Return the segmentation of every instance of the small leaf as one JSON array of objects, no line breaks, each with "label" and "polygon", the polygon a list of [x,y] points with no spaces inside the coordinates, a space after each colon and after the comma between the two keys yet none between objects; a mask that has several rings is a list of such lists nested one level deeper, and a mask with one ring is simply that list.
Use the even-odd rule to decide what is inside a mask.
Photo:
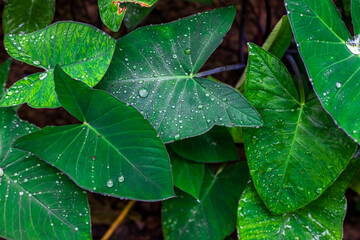
[{"label": "small leaf", "polygon": [[230,166],[222,172],[215,174],[210,166],[206,168],[204,180],[201,190],[200,198],[198,201],[190,195],[179,190],[175,192],[178,197],[163,202],[162,222],[164,235],[165,240],[176,239],[219,240],[224,238],[234,231],[236,223],[236,210],[237,202],[249,178],[248,171],[245,161]]},{"label": "small leaf", "polygon": [[7,239],[57,239],[61,240],[66,239],[91,239],[89,206],[88,206],[86,193],[76,186],[69,178],[59,171],[45,163],[36,157],[19,150],[10,148],[15,139],[36,129],[36,128],[25,122],[20,121],[11,109],[0,108],[0,217],[0,236]]},{"label": "small leaf", "polygon": [[353,21],[354,29],[354,34],[356,35],[360,34],[360,0],[351,0],[351,13]]},{"label": "small leaf", "polygon": [[238,91],[224,84],[218,83],[208,79],[196,77],[197,73],[212,53],[221,42],[223,37],[232,24],[236,12],[234,7],[229,7],[198,14],[167,24],[141,28],[132,32],[118,41],[112,62],[107,73],[97,87],[106,90],[121,100],[134,106],[151,122],[160,135],[163,141],[167,143],[186,138],[199,135],[211,129],[214,125],[231,126],[242,126],[253,127],[263,124],[258,114]]},{"label": "small leaf", "polygon": [[8,77],[8,75],[10,70],[10,66],[13,60],[9,59],[0,65],[0,98],[2,97],[5,92],[5,88]]},{"label": "small leaf", "polygon": [[104,91],[92,89],[82,82],[71,79],[58,65],[55,69],[55,87],[59,101],[68,112],[84,123],[57,127],[48,127],[19,139],[14,143],[15,147],[33,153],[66,173],[80,186],[94,192],[120,197],[145,200],[160,200],[173,196],[173,186],[169,158],[164,146],[153,127],[136,109],[119,101]]},{"label": "small leaf", "polygon": [[198,199],[200,198],[200,192],[204,177],[205,169],[205,165],[200,163],[196,163],[188,160],[178,155],[170,149],[168,149],[170,156],[172,168],[174,183],[176,187]]},{"label": "small leaf", "polygon": [[55,0],[33,0],[29,1],[27,0],[23,1],[15,0],[8,0],[5,6],[3,13],[3,22],[4,34],[21,34],[34,32],[47,26],[51,23],[54,17],[55,9]]},{"label": "small leaf", "polygon": [[252,182],[249,183],[244,192],[239,203],[238,210],[238,225],[237,227],[239,239],[246,240],[277,239],[342,239],[342,228],[347,206],[344,193],[356,171],[359,167],[359,160],[355,159],[334,184],[319,198],[305,207],[293,212],[276,216],[272,215],[266,207],[257,193]]},{"label": "small leaf", "polygon": [[115,46],[115,40],[105,33],[89,25],[73,22],[61,22],[53,24],[49,27],[30,34],[20,35],[9,35],[5,36],[5,46],[8,52],[13,58],[44,69],[45,73],[36,73],[18,81],[12,86],[0,102],[0,106],[12,106],[21,104],[27,102],[31,107],[38,108],[44,107],[49,108],[59,107],[54,88],[53,73],[55,65],[58,64],[63,67],[64,71],[74,78],[82,80],[89,85],[93,86],[98,83],[105,73],[110,63]]},{"label": "small leaf", "polygon": [[277,214],[293,211],[305,205],[319,197],[335,180],[346,167],[357,148],[356,144],[340,129],[334,124],[332,119],[323,109],[315,94],[311,93],[304,99],[299,99],[299,94],[288,71],[281,61],[261,48],[253,44],[249,44],[250,53],[245,90],[246,97],[260,113],[264,121],[264,126],[257,129],[244,129],[245,146],[250,172],[256,189],[266,205],[272,213]]},{"label": "small leaf", "polygon": [[175,142],[169,145],[175,152],[184,158],[188,159],[192,161],[204,163],[214,163],[219,162],[234,161],[239,160],[235,144],[233,142],[232,138],[227,129],[228,128],[216,126],[208,132],[202,135],[196,137],[190,138]]}]

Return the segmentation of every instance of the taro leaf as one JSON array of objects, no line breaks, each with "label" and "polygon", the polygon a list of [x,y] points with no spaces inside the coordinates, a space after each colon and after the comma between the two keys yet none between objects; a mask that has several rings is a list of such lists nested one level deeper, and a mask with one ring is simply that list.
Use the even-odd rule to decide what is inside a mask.
[{"label": "taro leaf", "polygon": [[223,37],[230,27],[235,15],[235,8],[229,7],[198,14],[167,24],[142,28],[132,32],[118,41],[112,62],[107,73],[97,87],[106,90],[121,100],[130,104],[140,110],[156,129],[164,142],[169,142],[199,135],[211,129],[214,125],[233,126],[257,126],[263,124],[258,114],[238,91],[226,85],[204,78],[196,77],[196,73],[202,66],[214,50],[221,42]]},{"label": "taro leaf", "polygon": [[105,73],[110,63],[115,46],[115,40],[105,33],[89,25],[73,22],[61,22],[53,24],[49,27],[30,34],[20,35],[9,35],[5,36],[5,46],[8,52],[13,58],[44,69],[45,73],[36,73],[16,82],[9,90],[0,102],[0,106],[12,106],[21,104],[26,102],[31,106],[37,108],[45,107],[52,108],[60,106],[56,98],[54,88],[53,73],[55,65],[58,64],[63,67],[64,71],[69,74],[74,78],[81,79],[89,85],[93,86],[98,83]]},{"label": "taro leaf", "polygon": [[13,60],[9,59],[5,61],[5,62],[0,65],[0,97],[2,97],[5,92],[5,87],[7,80],[10,68],[10,66],[12,61]]},{"label": "taro leaf", "polygon": [[186,193],[179,190],[175,191],[178,197],[163,202],[162,222],[164,235],[165,239],[173,239],[222,240],[234,230],[236,223],[236,207],[242,191],[243,191],[249,178],[248,171],[245,162],[241,162],[234,165],[230,166],[222,172],[220,171],[215,175],[210,166],[206,168],[204,180],[201,190],[200,199],[197,200]]},{"label": "taro leaf", "polygon": [[128,6],[124,6],[124,4],[129,3],[133,5],[138,5],[143,8],[149,8],[157,2],[157,0],[124,0],[120,1],[106,0],[98,0],[100,15],[102,22],[111,30],[115,32],[119,30],[121,23],[127,11]]},{"label": "taro leaf", "polygon": [[156,4],[150,7],[141,7],[140,5],[136,4],[128,4],[125,16],[124,17],[124,23],[126,27],[130,30],[131,30],[135,29],[138,24],[147,16],[149,15],[151,11],[155,8]]},{"label": "taro leaf", "polygon": [[13,111],[9,109],[0,108],[0,207],[0,236],[7,239],[78,239],[91,239],[89,207],[87,201],[86,193],[76,186],[69,178],[59,171],[45,163],[36,157],[19,150],[10,148],[15,139],[36,129],[30,124],[19,120]]},{"label": "taro leaf", "polygon": [[351,10],[353,22],[354,27],[354,31],[355,35],[360,34],[360,0],[351,0]]},{"label": "taro leaf", "polygon": [[359,160],[357,159],[352,161],[348,168],[344,171],[336,182],[319,198],[305,207],[290,213],[275,216],[270,213],[257,193],[252,182],[249,183],[244,192],[239,203],[238,210],[238,224],[237,228],[239,238],[244,240],[277,239],[342,239],[342,228],[343,222],[346,212],[347,205],[344,193],[356,171],[359,167]]},{"label": "taro leaf", "polygon": [[[360,96],[358,88],[360,73],[359,69],[360,61],[360,56],[359,37],[351,38],[352,44],[346,44],[347,40],[351,37],[337,10],[331,0],[316,1],[308,0],[287,0],[287,7],[292,28],[302,57],[315,90],[326,111],[330,113],[339,126],[345,130],[355,141],[360,141],[360,108],[358,108],[360,101]],[[355,15],[354,23],[358,23],[358,11]]]},{"label": "taro leaf", "polygon": [[169,145],[176,153],[185,158],[197,162],[206,163],[210,163],[231,161],[235,161],[239,159],[237,152],[236,147],[229,132],[225,127],[216,126],[208,132],[202,135],[196,137],[190,138],[175,142]]},{"label": "taro leaf", "polygon": [[159,200],[173,196],[172,179],[169,158],[164,146],[153,127],[136,109],[119,101],[106,92],[99,90],[93,90],[84,83],[72,79],[58,67],[55,67],[55,88],[59,101],[65,109],[84,123],[57,127],[47,127],[35,133],[20,138],[13,144],[17,148],[31,152],[55,166],[71,177],[79,186],[92,191],[113,196],[145,200]]},{"label": "taro leaf", "polygon": [[168,149],[170,156],[172,168],[174,183],[176,187],[198,199],[200,198],[200,192],[204,177],[205,169],[205,165],[201,163],[196,163],[183,158],[174,152],[170,149]]},{"label": "taro leaf", "polygon": [[3,14],[3,24],[4,34],[19,34],[30,33],[38,30],[50,25],[54,17],[55,9],[55,0],[25,0],[21,1],[17,0],[9,0],[5,6]]},{"label": "taro leaf", "polygon": [[272,213],[278,214],[292,211],[304,206],[319,197],[335,180],[345,168],[358,147],[345,133],[334,124],[332,119],[323,109],[319,101],[313,92],[299,99],[299,95],[288,71],[281,61],[261,48],[253,44],[249,44],[249,60],[245,90],[246,97],[260,113],[264,121],[264,126],[257,129],[244,129],[245,146],[250,172],[256,189],[266,205]]}]

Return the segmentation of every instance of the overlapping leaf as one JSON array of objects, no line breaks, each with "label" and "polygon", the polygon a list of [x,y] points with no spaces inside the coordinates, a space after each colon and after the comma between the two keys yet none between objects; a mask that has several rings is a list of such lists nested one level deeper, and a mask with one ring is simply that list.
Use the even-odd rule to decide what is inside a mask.
[{"label": "overlapping leaf", "polygon": [[9,59],[5,61],[5,62],[0,65],[0,98],[2,97],[5,92],[5,87],[9,72],[11,63],[12,61],[13,60]]},{"label": "overlapping leaf", "polygon": [[26,1],[12,0],[8,0],[5,6],[3,13],[3,28],[5,34],[21,34],[34,32],[47,26],[52,22],[54,16],[55,10],[55,0],[36,0]]},{"label": "overlapping leaf", "polygon": [[33,153],[55,166],[71,177],[78,185],[92,191],[113,196],[145,200],[159,200],[173,196],[172,179],[169,158],[164,146],[153,127],[136,109],[119,101],[107,93],[100,90],[93,90],[84,83],[72,79],[58,67],[55,70],[55,88],[59,101],[66,110],[84,123],[57,127],[47,127],[39,131],[23,137],[17,140],[13,146]]},{"label": "overlapping leaf", "polygon": [[110,63],[115,47],[115,40],[108,35],[93,27],[88,25],[74,22],[61,22],[53,24],[49,27],[30,34],[20,35],[9,35],[5,36],[5,46],[9,54],[14,58],[34,66],[43,68],[46,71],[42,73],[36,73],[18,81],[12,86],[0,102],[0,106],[12,106],[21,104],[26,102],[31,106],[37,108],[45,107],[50,108],[61,106],[57,101],[54,88],[53,73],[55,65],[58,64],[63,67],[64,71],[74,78],[81,79],[89,85],[93,86],[98,83],[105,73]]},{"label": "overlapping leaf", "polygon": [[[250,53],[245,91],[246,97],[260,113],[264,121],[264,126],[257,129],[244,129],[245,146],[251,175],[256,189],[266,205],[274,214],[278,214],[292,211],[304,206],[318,197],[330,186],[345,168],[356,150],[356,144],[340,129],[334,124],[332,119],[324,110],[313,92],[300,98],[292,79],[286,68],[281,61],[254,44],[249,44]],[[300,95],[303,90],[300,86]]]},{"label": "overlapping leaf", "polygon": [[342,239],[342,227],[347,205],[344,193],[354,175],[359,167],[359,159],[353,161],[335,183],[318,199],[303,208],[293,212],[275,216],[270,213],[257,193],[251,181],[242,196],[238,208],[238,225],[237,227],[239,238],[244,240],[277,239]]},{"label": "overlapping leaf", "polygon": [[351,12],[353,21],[354,29],[354,33],[355,35],[360,34],[360,0],[351,0]]},{"label": "overlapping leaf", "polygon": [[235,161],[239,159],[237,152],[236,147],[228,130],[224,127],[216,126],[208,132],[202,135],[196,137],[190,138],[175,142],[170,145],[173,150],[178,154],[183,157],[192,161],[198,162],[209,163],[222,162],[231,161]]},{"label": "overlapping leaf", "polygon": [[90,224],[90,214],[86,194],[64,175],[59,171],[45,163],[36,157],[19,150],[10,148],[15,139],[36,129],[30,124],[20,121],[11,109],[0,108],[0,207],[0,236],[7,239],[57,239],[61,240],[66,239],[91,239]]},{"label": "overlapping leaf", "polygon": [[163,203],[163,209],[162,218],[163,230],[165,239],[191,239],[222,240],[234,230],[236,219],[236,208],[237,202],[249,178],[248,174],[248,170],[245,163],[241,162],[215,174],[213,172],[212,168],[208,167],[205,172],[204,181],[201,190],[199,201],[190,195],[179,190],[176,193],[178,197],[173,199],[168,200]]},{"label": "overlapping leaf", "polygon": [[[311,81],[312,81],[314,88],[324,107],[344,130],[356,141],[360,141],[360,110],[358,106],[360,103],[360,92],[358,88],[360,73],[360,50],[358,46],[359,38],[350,39],[352,43],[347,45],[346,43],[351,37],[336,8],[331,0],[316,1],[308,0],[286,0],[290,20],[298,47],[307,69]],[[359,12],[354,11],[358,5],[358,1],[353,1],[353,20],[357,34],[360,33],[358,28],[359,20]]]},{"label": "overlapping leaf", "polygon": [[140,110],[156,129],[164,142],[169,142],[199,135],[211,129],[214,125],[233,126],[257,126],[262,124],[260,117],[241,94],[229,86],[204,78],[196,77],[196,73],[202,66],[211,54],[221,42],[223,37],[230,27],[235,15],[235,8],[228,7],[198,14],[167,24],[142,28],[134,31],[118,41],[112,62],[107,73],[97,87],[106,90],[121,100],[130,104]]},{"label": "overlapping leaf", "polygon": [[130,4],[132,5],[128,5],[127,8],[126,13],[123,20],[125,25],[129,30],[133,30],[149,13],[155,8],[156,4],[155,4],[150,7],[143,7],[138,4]]}]

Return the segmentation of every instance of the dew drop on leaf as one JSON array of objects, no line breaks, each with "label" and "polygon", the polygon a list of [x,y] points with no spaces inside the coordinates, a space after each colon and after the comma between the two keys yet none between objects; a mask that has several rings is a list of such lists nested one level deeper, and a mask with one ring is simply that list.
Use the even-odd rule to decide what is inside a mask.
[{"label": "dew drop on leaf", "polygon": [[107,187],[113,187],[114,184],[112,180],[110,180],[112,179],[108,180],[107,185],[106,183]]},{"label": "dew drop on leaf", "polygon": [[176,134],[174,137],[175,142],[176,141],[180,140],[180,134]]},{"label": "dew drop on leaf", "polygon": [[125,179],[123,175],[121,175],[120,177],[119,175],[118,182],[120,183],[124,182]]},{"label": "dew drop on leaf", "polygon": [[176,59],[177,57],[177,55],[175,54],[173,54],[173,58]]},{"label": "dew drop on leaf", "polygon": [[336,88],[338,88],[338,89],[342,87],[342,84],[339,82],[336,83]]},{"label": "dew drop on leaf", "polygon": [[191,50],[190,49],[186,49],[184,52],[186,53],[184,54],[190,55],[191,54]]},{"label": "dew drop on leaf", "polygon": [[204,107],[204,105],[199,105],[198,108],[200,110],[202,110]]},{"label": "dew drop on leaf", "polygon": [[3,169],[1,167],[0,169],[0,177],[3,177],[4,173]]},{"label": "dew drop on leaf", "polygon": [[227,100],[227,98],[225,97],[221,99],[223,100],[221,101],[226,102]]},{"label": "dew drop on leaf", "polygon": [[148,95],[149,94],[147,89],[143,88],[142,87],[139,91],[139,96],[143,98],[146,98]]},{"label": "dew drop on leaf", "polygon": [[346,45],[349,50],[354,54],[360,54],[360,34],[355,36],[347,40]]}]

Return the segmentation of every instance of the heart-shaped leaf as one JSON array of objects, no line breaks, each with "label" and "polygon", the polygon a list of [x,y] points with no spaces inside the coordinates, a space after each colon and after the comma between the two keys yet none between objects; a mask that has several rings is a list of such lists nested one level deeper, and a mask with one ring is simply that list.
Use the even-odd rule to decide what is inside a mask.
[{"label": "heart-shaped leaf", "polygon": [[[359,36],[352,38],[351,37],[335,6],[331,0],[316,1],[308,0],[286,0],[290,20],[298,47],[307,69],[310,79],[319,98],[326,111],[330,113],[340,127],[344,129],[353,139],[360,142],[360,108],[358,108],[360,101],[360,96],[358,88],[360,75],[359,67],[360,63],[360,57]],[[357,27],[359,19],[357,11],[353,20]],[[353,2],[353,8],[359,5]]]},{"label": "heart-shaped leaf", "polygon": [[196,162],[209,163],[223,162],[230,161],[235,161],[239,159],[236,147],[228,130],[224,127],[216,126],[208,132],[202,135],[196,137],[190,138],[175,142],[169,145],[176,153],[185,158]]},{"label": "heart-shaped leaf", "polygon": [[61,22],[53,24],[49,27],[30,34],[20,35],[9,35],[5,36],[5,46],[8,52],[13,58],[44,69],[45,73],[36,73],[16,82],[9,90],[0,102],[0,106],[12,106],[26,103],[35,108],[42,108],[40,107],[52,108],[60,106],[56,98],[54,87],[53,73],[55,65],[58,64],[63,67],[64,71],[74,78],[81,79],[89,85],[93,86],[99,82],[107,70],[111,60],[115,46],[115,40],[105,33],[89,25],[73,22]]},{"label": "heart-shaped leaf", "polygon": [[168,200],[163,203],[162,221],[165,240],[176,239],[219,240],[223,239],[234,230],[236,223],[236,208],[238,200],[249,178],[247,167],[245,161],[231,166],[223,171],[218,171],[215,175],[210,165],[206,169],[199,201],[186,193],[179,190],[175,194],[179,197]]},{"label": "heart-shaped leaf", "polygon": [[289,73],[281,61],[261,48],[253,44],[249,44],[250,53],[245,90],[246,97],[260,113],[264,122],[264,126],[257,129],[244,129],[245,146],[250,172],[256,189],[266,205],[274,214],[278,214],[292,211],[304,206],[321,195],[327,187],[331,185],[346,167],[357,148],[356,144],[340,129],[334,124],[332,119],[324,110],[313,92],[304,97],[302,85],[300,89],[300,97]]},{"label": "heart-shaped leaf", "polygon": [[176,187],[198,199],[200,198],[200,192],[204,177],[205,169],[205,165],[200,163],[196,163],[183,158],[174,152],[170,149],[168,149],[170,156],[172,168],[174,183]]},{"label": "heart-shaped leaf", "polygon": [[27,0],[23,1],[15,0],[8,0],[5,6],[3,13],[3,23],[4,34],[19,34],[30,33],[43,28],[49,25],[52,21],[54,17],[55,9],[55,0],[33,0],[29,1]]},{"label": "heart-shaped leaf", "polygon": [[138,5],[143,8],[149,8],[158,1],[156,0],[119,0],[121,1],[113,0],[98,0],[98,2],[100,14],[101,19],[104,24],[113,31],[116,32],[119,30],[122,21],[126,12],[127,12],[127,8],[128,7],[123,4],[131,3],[131,5]]},{"label": "heart-shaped leaf", "polygon": [[132,32],[118,41],[112,62],[107,73],[97,87],[106,90],[121,100],[132,105],[142,112],[155,128],[166,143],[202,134],[210,129],[215,125],[232,126],[257,126],[262,124],[260,117],[241,94],[229,86],[204,78],[196,77],[196,72],[200,69],[211,54],[221,42],[223,37],[232,24],[235,14],[235,8],[229,7],[202,13],[167,24],[142,28]]},{"label": "heart-shaped leaf", "polygon": [[12,61],[13,60],[9,59],[0,65],[0,98],[2,97],[5,92],[5,87],[7,80],[10,68],[10,66]]},{"label": "heart-shaped leaf", "polygon": [[66,110],[84,123],[57,127],[48,127],[19,139],[14,143],[14,147],[31,152],[60,169],[71,177],[79,186],[92,191],[113,196],[145,200],[159,200],[173,196],[173,186],[169,158],[165,147],[152,126],[136,109],[119,101],[106,92],[99,90],[93,90],[84,83],[72,79],[58,67],[55,70],[55,88],[59,101]]},{"label": "heart-shaped leaf", "polygon": [[11,109],[0,108],[0,217],[0,236],[7,239],[57,239],[61,240],[66,239],[91,239],[89,206],[88,206],[86,194],[64,175],[59,171],[45,163],[36,157],[19,150],[10,148],[15,139],[36,129],[36,128],[25,122],[20,121]]},{"label": "heart-shaped leaf", "polygon": [[359,166],[359,160],[355,159],[334,184],[319,198],[305,207],[290,213],[275,216],[271,214],[264,204],[262,200],[257,193],[252,182],[249,183],[244,192],[239,203],[238,210],[238,225],[237,227],[239,239],[246,240],[277,239],[342,239],[342,228],[347,206],[344,194]]}]

